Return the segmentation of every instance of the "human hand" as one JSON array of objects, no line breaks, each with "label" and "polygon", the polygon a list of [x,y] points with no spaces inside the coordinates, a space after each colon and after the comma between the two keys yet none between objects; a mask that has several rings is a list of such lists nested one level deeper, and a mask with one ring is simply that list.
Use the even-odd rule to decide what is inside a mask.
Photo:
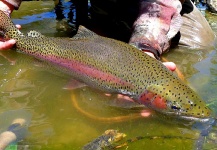
[{"label": "human hand", "polygon": [[[11,48],[15,45],[16,41],[13,39],[6,40],[4,39],[0,39],[0,50],[6,50]],[[19,30],[21,27],[20,25],[16,25],[16,26]]]},{"label": "human hand", "polygon": [[163,62],[163,63],[169,70],[174,71],[176,70],[176,64],[173,62]]},{"label": "human hand", "polygon": [[[0,38],[0,50],[4,50],[12,48],[13,46],[16,42],[14,39],[11,39],[7,40],[3,38]],[[0,0],[0,10],[4,12],[9,16],[10,16],[10,15],[14,9],[14,6],[9,3],[6,1],[2,1]],[[16,25],[16,26],[19,30],[21,27],[20,25]]]},{"label": "human hand", "polygon": [[0,50],[6,50],[12,48],[13,46],[16,42],[14,39],[9,39],[11,40],[4,41],[0,41]]}]

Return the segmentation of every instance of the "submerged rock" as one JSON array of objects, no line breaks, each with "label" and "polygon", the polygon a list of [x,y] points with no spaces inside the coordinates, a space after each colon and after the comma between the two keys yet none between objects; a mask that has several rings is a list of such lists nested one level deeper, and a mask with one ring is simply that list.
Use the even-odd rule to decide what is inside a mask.
[{"label": "submerged rock", "polygon": [[92,141],[84,146],[82,149],[83,150],[101,150],[106,148],[110,149],[114,149],[112,147],[112,144],[121,140],[125,137],[127,136],[123,133],[121,133],[116,130],[110,129],[112,130],[106,130],[105,133]]}]

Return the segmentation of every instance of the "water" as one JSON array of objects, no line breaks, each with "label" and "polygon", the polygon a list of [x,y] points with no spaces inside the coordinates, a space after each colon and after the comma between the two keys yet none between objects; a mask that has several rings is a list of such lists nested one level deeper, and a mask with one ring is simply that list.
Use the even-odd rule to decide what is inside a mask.
[{"label": "water", "polygon": [[[71,81],[68,76],[52,71],[45,67],[38,61],[26,55],[10,50],[8,51],[1,51],[0,56],[0,114],[2,114],[0,120],[9,120],[5,113],[13,115],[12,111],[17,111],[24,110],[25,114],[20,114],[20,117],[31,115],[30,123],[28,129],[28,133],[24,139],[17,143],[19,149],[76,149],[80,149],[86,144],[104,133],[105,130],[112,129],[118,130],[127,135],[119,144],[126,142],[126,140],[138,137],[143,137],[133,142],[129,142],[127,147],[121,149],[141,149],[145,147],[147,149],[166,149],[193,149],[200,133],[189,126],[178,121],[169,120],[151,112],[152,115],[148,117],[141,117],[141,111],[150,111],[143,107],[122,102],[120,106],[113,100],[116,96],[108,97],[103,93],[86,86],[75,90],[66,90],[64,88],[69,86]],[[216,49],[198,50],[190,50],[182,48],[177,48],[164,56],[169,60],[175,62],[178,66],[188,82],[189,86],[195,89],[205,100],[210,107],[217,113],[216,91],[217,81]],[[54,10],[54,2],[47,2],[36,1],[32,2],[23,2],[19,11],[13,13],[13,21],[17,24],[21,24],[24,32],[34,29],[48,36],[71,36],[73,31],[73,26],[65,26],[68,23],[67,18],[57,22]],[[209,142],[215,138],[215,133],[213,130],[210,139],[205,141],[204,148],[212,148],[216,146],[215,142]],[[210,14],[208,17],[213,28],[217,33],[217,26],[215,25],[217,17]],[[0,131],[2,132],[10,125],[10,121],[6,121],[3,125],[0,123]],[[119,121],[114,120],[115,117],[120,117]],[[67,10],[64,14],[68,14]]]}]

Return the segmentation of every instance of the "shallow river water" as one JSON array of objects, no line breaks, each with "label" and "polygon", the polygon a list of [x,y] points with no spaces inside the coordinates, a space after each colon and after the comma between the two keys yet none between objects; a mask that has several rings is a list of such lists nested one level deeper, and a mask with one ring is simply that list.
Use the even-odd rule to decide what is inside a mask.
[{"label": "shallow river water", "polygon": [[[75,89],[68,89],[70,80],[68,76],[62,74],[51,70],[33,58],[12,50],[0,52],[0,132],[5,131],[12,121],[17,118],[25,118],[28,122],[27,132],[25,132],[25,138],[15,144],[20,149],[76,149],[82,149],[83,146],[101,135],[108,129],[114,129],[127,135],[124,139],[119,142],[118,145],[125,143],[128,139],[138,139],[127,143],[127,146],[123,146],[121,149],[133,150],[138,149],[166,150],[171,149],[181,150],[186,149],[194,149],[196,141],[199,137],[200,131],[192,128],[192,126],[173,120],[161,117],[154,113],[148,117],[142,117],[140,113],[148,110],[143,107],[120,102],[114,101],[115,96],[110,97],[106,96],[103,92],[92,89],[89,87],[83,87]],[[217,116],[217,49],[195,50],[191,50],[184,48],[176,48],[164,56],[170,61],[174,61],[184,76],[188,85],[192,87],[207,103]],[[33,29],[38,31],[47,36],[68,36],[68,32],[71,28],[66,26],[67,20],[57,21],[54,9],[54,2],[48,2],[34,1],[32,2],[23,2],[19,11],[13,13],[12,17],[14,23],[22,25],[22,32],[26,32]],[[203,146],[206,149],[216,148],[217,145],[216,132],[212,130],[210,140],[206,140]],[[214,31],[217,33],[217,17],[208,13],[207,17]]]}]

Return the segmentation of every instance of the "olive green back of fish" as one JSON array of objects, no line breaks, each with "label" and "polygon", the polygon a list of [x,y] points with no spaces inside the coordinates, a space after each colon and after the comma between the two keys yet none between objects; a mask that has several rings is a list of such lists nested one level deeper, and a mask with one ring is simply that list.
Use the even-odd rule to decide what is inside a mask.
[{"label": "olive green back of fish", "polygon": [[46,37],[35,31],[32,31],[26,36],[19,33],[9,19],[7,18],[0,12],[0,16],[1,20],[0,27],[10,38],[14,38],[18,41],[16,45],[19,50],[25,53],[46,61],[57,67],[58,69],[71,75],[75,78],[93,87],[109,92],[125,94],[154,109],[163,113],[175,115],[190,119],[193,118],[205,118],[210,116],[211,111],[207,108],[205,103],[197,96],[198,95],[176,77],[160,62],[126,43],[105,37],[99,36],[83,27],[80,27],[77,35],[71,39],[67,38],[58,38]]}]

